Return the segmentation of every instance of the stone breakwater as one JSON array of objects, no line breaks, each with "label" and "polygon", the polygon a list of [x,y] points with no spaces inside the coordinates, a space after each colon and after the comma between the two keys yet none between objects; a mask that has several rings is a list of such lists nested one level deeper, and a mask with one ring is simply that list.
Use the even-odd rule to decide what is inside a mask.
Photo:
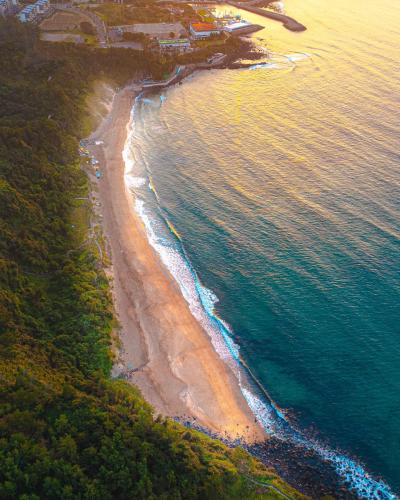
[{"label": "stone breakwater", "polygon": [[291,31],[297,32],[301,32],[306,30],[307,28],[303,25],[294,19],[286,15],[275,12],[270,11],[245,3],[229,1],[227,3],[237,8],[241,9],[275,20],[279,21],[283,23],[284,27]]}]

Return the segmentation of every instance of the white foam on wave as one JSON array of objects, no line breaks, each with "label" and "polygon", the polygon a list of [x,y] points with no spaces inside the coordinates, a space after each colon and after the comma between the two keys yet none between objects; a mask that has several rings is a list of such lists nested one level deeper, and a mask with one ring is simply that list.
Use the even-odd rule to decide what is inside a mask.
[{"label": "white foam on wave", "polygon": [[374,500],[396,500],[396,497],[387,484],[375,480],[366,471],[362,465],[343,455],[327,448],[317,442],[307,438],[291,427],[284,414],[271,402],[266,403],[246,387],[241,380],[241,373],[239,367],[239,348],[235,343],[230,335],[232,331],[229,325],[216,315],[214,309],[218,299],[212,291],[202,285],[185,257],[167,241],[157,234],[157,222],[146,209],[144,201],[137,198],[135,204],[135,208],[145,225],[150,244],[160,256],[162,261],[178,284],[185,299],[188,303],[192,313],[210,336],[214,348],[221,358],[231,366],[239,380],[241,390],[250,408],[268,434],[316,452],[321,458],[332,463],[338,474],[350,487],[356,491],[359,497]]},{"label": "white foam on wave", "polygon": [[225,361],[229,361],[234,357],[239,357],[239,348],[230,337],[228,332],[221,336],[218,319],[213,316],[213,310],[218,299],[213,292],[201,284],[188,262],[178,250],[173,247],[170,243],[157,234],[156,221],[146,209],[144,201],[138,198],[135,200],[135,208],[145,225],[150,244],[160,256],[162,261],[178,284],[185,299],[188,303],[191,311],[194,316],[208,333],[215,349],[221,358]]},{"label": "white foam on wave", "polygon": [[138,188],[143,187],[146,183],[146,179],[141,177],[137,177],[125,174],[125,181],[128,187],[131,188]]},{"label": "white foam on wave", "polygon": [[253,70],[257,70],[261,69],[268,70],[277,70],[292,69],[295,67],[295,63],[306,60],[312,57],[311,54],[304,53],[281,54],[273,52],[268,52],[269,56],[269,61],[263,62],[258,63],[251,66],[247,69]]},{"label": "white foam on wave", "polygon": [[289,61],[294,62],[302,61],[307,59],[311,58],[311,54],[305,53],[295,53],[291,54],[286,54],[285,56]]},{"label": "white foam on wave", "polygon": [[274,69],[278,70],[283,69],[287,69],[287,65],[271,62],[268,63],[261,63],[253,65],[249,67],[249,70],[268,69]]},{"label": "white foam on wave", "polygon": [[362,465],[343,455],[324,448],[316,444],[311,443],[311,448],[319,453],[321,457],[333,463],[338,474],[341,477],[356,491],[359,497],[374,500],[396,500],[398,497],[392,492],[390,488],[385,482],[376,480],[366,471]]},{"label": "white foam on wave", "polygon": [[134,160],[130,149],[129,144],[131,144],[134,135],[133,128],[131,126],[134,116],[135,105],[134,105],[131,112],[130,117],[130,121],[128,125],[128,130],[127,139],[124,147],[122,153],[124,164],[124,176],[125,180],[133,175]]},{"label": "white foam on wave", "polygon": [[[178,284],[185,299],[188,303],[192,313],[209,335],[214,348],[221,358],[231,366],[238,378],[241,390],[250,408],[268,434],[304,447],[317,453],[324,459],[332,463],[335,467],[337,473],[360,497],[370,500],[394,500],[399,499],[383,481],[376,481],[364,468],[361,464],[306,437],[292,427],[284,415],[272,401],[264,401],[242,383],[242,374],[240,368],[239,347],[231,337],[232,331],[231,327],[215,313],[215,305],[218,301],[217,296],[210,290],[202,285],[185,254],[183,246],[181,252],[176,249],[171,242],[160,236],[157,230],[157,225],[165,223],[160,221],[153,217],[150,210],[146,210],[145,202],[136,196],[134,207],[144,223],[150,244],[160,256],[162,261]],[[133,161],[129,151],[129,140],[134,136],[131,127],[123,155],[126,167],[125,176],[127,183],[132,182],[133,177],[129,175],[132,171]],[[147,180],[134,181],[139,183],[143,186]],[[131,115],[133,119],[134,107]]]},{"label": "white foam on wave", "polygon": [[385,482],[375,480],[365,469],[361,464],[342,454],[328,448],[313,440],[308,438],[292,428],[286,418],[278,409],[271,405],[267,404],[244,387],[241,387],[242,391],[249,406],[267,433],[280,439],[291,442],[304,448],[315,452],[323,459],[333,464],[338,475],[351,489],[355,491],[360,498],[364,498],[370,500],[396,500],[398,497],[392,492],[390,488]]},{"label": "white foam on wave", "polygon": [[249,406],[253,413],[257,418],[259,422],[263,427],[268,434],[273,436],[280,437],[280,433],[277,424],[277,420],[272,407],[269,407],[265,404],[256,396],[250,391],[241,385],[241,389],[244,396]]},{"label": "white foam on wave", "polygon": [[131,189],[137,189],[143,187],[146,183],[146,178],[136,174],[135,171],[135,159],[132,151],[130,145],[134,138],[134,130],[132,124],[134,117],[136,105],[141,96],[140,95],[136,97],[134,106],[132,108],[130,116],[130,121],[128,125],[128,130],[127,139],[122,153],[125,167],[124,170],[124,178],[126,186]]},{"label": "white foam on wave", "polygon": [[377,481],[369,474],[361,464],[343,454],[334,451],[327,448],[315,441],[307,439],[299,433],[289,440],[319,454],[321,458],[332,463],[337,473],[350,488],[357,493],[360,498],[364,498],[370,500],[395,500],[399,498],[393,493],[388,485],[383,481]]}]

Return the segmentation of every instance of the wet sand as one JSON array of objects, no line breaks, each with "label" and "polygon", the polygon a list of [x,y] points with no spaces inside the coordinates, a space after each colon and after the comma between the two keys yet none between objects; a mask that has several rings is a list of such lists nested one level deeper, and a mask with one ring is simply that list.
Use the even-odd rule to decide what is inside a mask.
[{"label": "wet sand", "polygon": [[[131,108],[138,89],[133,86],[121,91],[115,96],[111,111],[90,139],[92,144],[89,149],[100,161],[101,179],[93,180],[97,185],[104,232],[107,239],[112,261],[112,287],[115,307],[120,324],[119,336],[121,345],[115,371],[139,387],[146,400],[162,415],[192,420],[200,425],[231,439],[242,438],[249,442],[265,440],[265,433],[257,423],[240,390],[237,379],[231,370],[215,351],[207,334],[193,316],[176,283],[148,242],[143,223],[134,210],[132,195],[127,189],[124,180],[124,164],[122,153],[126,140]],[[98,145],[93,145],[94,141],[103,141]]]}]

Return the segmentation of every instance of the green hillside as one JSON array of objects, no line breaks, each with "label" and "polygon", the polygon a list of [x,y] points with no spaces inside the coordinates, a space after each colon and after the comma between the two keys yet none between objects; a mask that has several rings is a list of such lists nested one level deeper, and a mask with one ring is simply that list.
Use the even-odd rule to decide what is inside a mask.
[{"label": "green hillside", "polygon": [[0,406],[0,499],[89,499],[282,498],[272,485],[293,499],[302,497],[240,448],[232,449],[195,431],[190,431],[171,421],[154,417],[151,407],[142,398],[138,390],[124,382],[108,378],[112,364],[111,342],[114,320],[107,280],[96,258],[95,249],[78,243],[72,223],[78,198],[87,195],[87,179],[79,167],[78,140],[88,131],[84,129],[85,100],[95,78],[104,77],[121,84],[140,70],[157,74],[165,69],[155,60],[142,58],[135,52],[67,46],[47,47],[39,44],[35,30],[9,21],[0,21]]}]

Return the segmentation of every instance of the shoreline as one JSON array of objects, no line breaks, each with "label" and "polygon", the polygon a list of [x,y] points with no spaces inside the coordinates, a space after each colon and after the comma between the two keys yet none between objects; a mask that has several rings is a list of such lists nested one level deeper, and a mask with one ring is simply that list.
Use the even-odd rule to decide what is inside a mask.
[{"label": "shoreline", "polygon": [[[126,166],[123,155],[131,122],[134,99],[142,93],[139,85],[130,85],[116,93],[107,115],[97,129],[90,137],[91,144],[88,148],[92,156],[99,159],[104,176],[98,181],[91,175],[92,182],[97,184],[101,208],[102,226],[112,260],[112,269],[108,272],[114,305],[120,325],[118,340],[121,345],[112,376],[126,380],[139,388],[145,400],[151,404],[157,414],[171,418],[188,427],[196,429],[231,446],[240,445],[269,467],[273,467],[283,479],[303,493],[317,498],[326,495],[349,499],[357,497],[357,485],[340,473],[331,452],[311,439],[310,447],[291,439],[282,439],[264,430],[244,397],[237,377],[227,362],[222,359],[213,345],[211,337],[192,314],[178,284],[150,243],[144,222],[134,208],[134,199],[125,181]],[[272,404],[274,403],[244,362],[244,367],[250,371],[250,378]],[[343,458],[350,469],[359,465],[339,453],[338,458]],[[371,478],[371,488],[380,485]],[[157,297],[154,304],[150,297],[155,293]],[[165,301],[162,289],[169,292]]]},{"label": "shoreline", "polygon": [[[229,446],[240,445],[266,465],[273,468],[288,484],[313,497],[333,494],[338,498],[355,498],[343,485],[332,466],[323,462],[317,453],[305,450],[266,433],[258,423],[240,389],[237,377],[226,362],[217,353],[210,337],[192,314],[179,286],[151,245],[143,222],[134,209],[133,197],[125,183],[125,164],[123,153],[132,119],[131,113],[135,98],[142,93],[140,87],[132,85],[124,88],[115,94],[107,115],[89,139],[93,143],[87,147],[91,154],[100,161],[103,176],[99,181],[91,174],[91,181],[98,190],[97,197],[100,202],[102,225],[113,267],[108,272],[114,305],[120,325],[118,339],[120,346],[112,377],[125,379],[139,388],[144,398],[155,409],[155,415],[160,414],[222,441]],[[156,325],[147,317],[150,309],[143,294],[154,292],[153,284],[145,284],[140,278],[147,263],[140,258],[140,247],[152,254],[153,271],[171,287],[197,328],[205,345],[199,349],[186,344],[182,354],[176,342],[167,343],[160,324]],[[175,354],[180,358],[185,355],[189,373],[175,374],[173,364]],[[211,378],[202,379],[197,373],[204,370],[204,360],[211,371]],[[191,399],[182,397],[185,393],[185,381],[188,385],[186,390],[195,393]],[[120,235],[127,232],[136,236],[125,240]],[[200,395],[202,406],[196,405],[196,394]],[[127,262],[133,256],[133,267]],[[162,302],[158,306],[162,308],[167,305]],[[105,142],[96,146],[95,141]],[[221,408],[221,396],[225,405]],[[183,333],[177,332],[181,340]]]},{"label": "shoreline", "polygon": [[[91,155],[100,160],[103,177],[98,180],[90,176],[96,185],[101,205],[102,226],[112,260],[112,269],[109,273],[114,305],[120,325],[118,340],[121,346],[112,376],[126,380],[139,388],[144,398],[154,408],[155,413],[170,418],[222,441],[229,446],[240,444],[269,467],[273,467],[284,480],[304,493],[316,497],[333,494],[338,498],[356,498],[358,464],[311,439],[308,446],[296,439],[284,439],[265,432],[246,400],[237,377],[228,363],[220,357],[209,335],[192,313],[176,281],[151,245],[144,222],[134,208],[134,199],[125,181],[126,166],[123,155],[131,122],[134,99],[141,93],[139,85],[130,85],[116,93],[107,115],[98,128],[89,138]],[[355,471],[356,476],[344,478],[337,466],[337,459],[344,462],[346,469]],[[367,475],[373,490],[381,485]],[[264,388],[258,387],[272,403]]]},{"label": "shoreline", "polygon": [[128,135],[133,102],[140,90],[135,84],[124,88],[115,95],[110,112],[97,129],[89,138],[91,155],[99,159],[103,175],[101,179],[92,181],[97,183],[103,230],[111,251],[114,305],[120,324],[119,340],[121,347],[114,372],[139,387],[146,400],[163,416],[193,421],[226,439],[243,441],[249,443],[264,441],[268,437],[256,420],[240,389],[238,380],[229,366],[216,352],[208,335],[193,315],[176,282],[150,244],[142,221],[134,210],[132,196],[124,181],[125,166],[123,152]]}]

